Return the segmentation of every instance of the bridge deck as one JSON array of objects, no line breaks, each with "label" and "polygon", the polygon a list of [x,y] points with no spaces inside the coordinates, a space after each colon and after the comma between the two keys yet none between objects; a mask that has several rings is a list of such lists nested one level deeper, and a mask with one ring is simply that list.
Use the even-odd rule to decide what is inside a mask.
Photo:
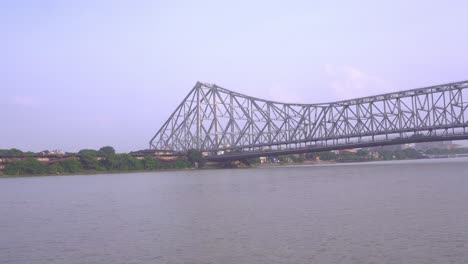
[{"label": "bridge deck", "polygon": [[327,151],[348,149],[357,148],[366,148],[370,147],[394,145],[414,143],[429,142],[456,140],[464,140],[468,139],[468,134],[464,135],[460,135],[448,136],[425,138],[397,139],[389,141],[355,143],[339,145],[320,146],[291,149],[282,149],[270,150],[256,151],[234,152],[221,155],[214,155],[203,157],[207,161],[227,161],[234,160],[267,156],[272,156],[285,155],[309,153]]}]

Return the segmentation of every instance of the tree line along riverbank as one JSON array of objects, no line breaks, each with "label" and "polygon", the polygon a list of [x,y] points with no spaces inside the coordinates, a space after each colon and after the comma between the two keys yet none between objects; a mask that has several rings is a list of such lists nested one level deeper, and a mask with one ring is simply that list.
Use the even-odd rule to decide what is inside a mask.
[{"label": "tree line along riverbank", "polygon": [[[126,153],[116,153],[113,147],[107,146],[98,150],[88,149],[81,150],[77,153],[66,153],[67,158],[57,160],[52,163],[42,162],[32,156],[38,155],[38,153],[28,152],[23,152],[17,149],[4,150],[0,149],[0,156],[11,156],[22,157],[22,159],[15,160],[5,165],[3,170],[0,175],[12,176],[35,175],[89,174],[102,173],[112,173],[138,171],[176,170],[192,168],[199,168],[205,165],[203,161],[201,152],[194,150],[189,151],[186,156],[170,161],[162,161],[153,156],[135,157]],[[303,154],[254,158],[250,158],[235,162],[229,162],[216,164],[211,166],[217,168],[230,168],[242,166],[243,167],[255,166],[261,163],[265,165],[272,164],[290,164],[294,163],[298,164],[306,162],[320,161],[331,162],[359,162],[383,160],[394,160],[417,159],[427,158],[432,155],[464,154],[468,154],[468,148],[461,148],[449,150],[445,149],[431,149],[424,151],[418,151],[412,148],[392,150],[385,150],[371,151],[367,149],[350,150],[340,151],[331,151]]]},{"label": "tree line along riverbank", "polygon": [[113,147],[107,146],[98,150],[86,149],[81,150],[77,153],[65,159],[50,163],[44,163],[32,157],[38,153],[24,152],[16,149],[6,150],[0,150],[0,155],[5,155],[23,157],[24,159],[15,160],[5,165],[2,173],[9,176],[32,175],[44,175],[49,174],[53,175],[62,174],[97,173],[117,172],[140,171],[166,170],[171,169],[185,169],[193,166],[193,161],[183,158],[171,161],[162,161],[149,156],[140,158],[134,157],[126,153],[116,153]]}]

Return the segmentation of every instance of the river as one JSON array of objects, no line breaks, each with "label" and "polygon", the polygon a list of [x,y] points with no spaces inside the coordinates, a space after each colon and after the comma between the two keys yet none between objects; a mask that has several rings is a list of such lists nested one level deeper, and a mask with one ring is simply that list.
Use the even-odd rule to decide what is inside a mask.
[{"label": "river", "polygon": [[276,263],[468,263],[468,158],[450,159],[275,167],[250,169],[203,170],[99,175],[34,177],[0,179],[0,263],[48,264],[153,263],[221,263],[225,264]]}]

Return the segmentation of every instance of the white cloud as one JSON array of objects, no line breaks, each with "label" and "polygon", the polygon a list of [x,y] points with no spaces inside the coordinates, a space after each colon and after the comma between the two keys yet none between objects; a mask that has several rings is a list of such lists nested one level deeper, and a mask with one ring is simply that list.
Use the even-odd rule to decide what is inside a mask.
[{"label": "white cloud", "polygon": [[284,85],[278,81],[271,81],[267,86],[267,82],[260,84],[252,83],[248,83],[243,86],[243,90],[234,88],[232,91],[235,91],[245,95],[250,96],[261,99],[283,103],[306,103],[304,98],[300,96],[301,92],[291,84]]},{"label": "white cloud", "polygon": [[395,91],[394,87],[388,82],[380,77],[371,75],[351,66],[341,66],[326,64],[324,68],[328,80],[327,81],[330,88],[334,94],[337,100],[342,100],[375,95]]},{"label": "white cloud", "polygon": [[270,85],[267,89],[266,95],[260,96],[260,98],[279,102],[286,103],[305,103],[303,97],[298,96],[298,94],[291,91],[291,87],[286,87],[278,83],[273,83],[275,84]]}]

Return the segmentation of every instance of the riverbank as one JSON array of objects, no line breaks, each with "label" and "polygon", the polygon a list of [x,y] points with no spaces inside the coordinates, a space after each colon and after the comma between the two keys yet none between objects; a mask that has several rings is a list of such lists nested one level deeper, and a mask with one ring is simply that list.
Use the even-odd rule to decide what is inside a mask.
[{"label": "riverbank", "polygon": [[91,171],[84,171],[73,173],[63,173],[53,174],[49,173],[39,174],[28,174],[16,175],[12,175],[2,174],[0,171],[0,179],[3,178],[9,178],[32,177],[38,177],[61,176],[67,176],[86,175],[90,175],[113,174],[117,174],[138,173],[161,172],[183,171],[198,170],[195,168],[185,168],[177,169],[172,169],[150,170],[138,170],[120,171],[116,170],[110,171],[99,171],[95,170]]},{"label": "riverbank", "polygon": [[306,160],[300,163],[279,163],[259,164],[243,167],[209,167],[197,168],[193,167],[185,168],[177,168],[153,170],[128,170],[124,171],[118,170],[89,170],[72,173],[54,173],[33,174],[11,175],[3,174],[0,171],[0,178],[38,177],[61,176],[89,175],[112,174],[123,174],[132,173],[167,172],[188,171],[199,170],[242,169],[263,168],[276,167],[293,166],[334,165],[345,164],[368,163],[382,162],[401,161],[407,161],[426,160],[430,159],[437,160],[442,159],[465,158],[467,156],[438,156],[429,158],[390,160],[350,160],[342,161],[344,160],[314,161]]},{"label": "riverbank", "polygon": [[61,156],[52,161],[50,158],[44,159],[39,157],[19,156],[11,157],[6,159],[0,160],[3,166],[0,177],[37,176],[72,175],[83,174],[81,175],[94,174],[105,174],[148,171],[156,171],[188,169],[193,168],[193,163],[185,158],[180,158],[169,160],[160,160],[152,156],[136,157],[125,153],[117,154],[113,153],[105,154],[104,149],[112,147],[105,147],[98,151],[94,150],[82,150],[76,155]]}]

